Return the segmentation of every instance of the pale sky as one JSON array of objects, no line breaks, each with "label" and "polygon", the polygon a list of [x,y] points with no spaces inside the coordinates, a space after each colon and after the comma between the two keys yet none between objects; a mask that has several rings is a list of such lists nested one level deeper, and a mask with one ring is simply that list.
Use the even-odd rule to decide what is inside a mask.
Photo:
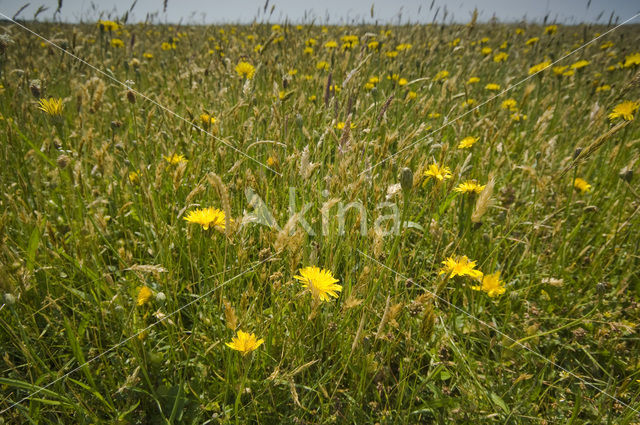
[{"label": "pale sky", "polygon": [[[154,14],[154,23],[224,23],[283,22],[287,19],[293,23],[310,23],[313,19],[316,24],[377,23],[430,23],[436,14],[438,22],[442,22],[446,5],[447,15],[446,22],[468,22],[474,8],[479,8],[479,21],[486,21],[495,15],[501,22],[516,22],[525,18],[530,22],[541,22],[547,14],[550,22],[571,23],[589,22],[608,23],[612,14],[621,22],[640,12],[640,2],[632,0],[478,0],[474,1],[458,0],[377,0],[269,0],[265,12],[265,0],[166,0],[167,6],[164,11],[164,0],[138,0],[129,14],[129,22],[144,21],[149,14]],[[68,22],[92,22],[101,17],[114,19],[121,18],[132,6],[135,0],[118,0],[107,2],[99,2],[95,0],[63,0],[61,10],[55,19]],[[31,3],[17,17],[27,20],[33,19],[34,14],[40,6],[48,8],[37,17],[41,20],[51,20],[59,0],[0,0],[0,12],[12,18],[25,3]],[[631,22],[640,23],[640,16]],[[373,19],[370,13],[373,5]]]}]

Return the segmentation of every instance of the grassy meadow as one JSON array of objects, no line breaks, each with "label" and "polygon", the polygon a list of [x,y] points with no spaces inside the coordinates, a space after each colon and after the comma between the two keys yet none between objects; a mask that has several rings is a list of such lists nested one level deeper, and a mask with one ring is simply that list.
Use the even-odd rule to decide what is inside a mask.
[{"label": "grassy meadow", "polygon": [[627,24],[572,52],[614,27],[479,23],[463,25],[345,26],[295,25],[177,26],[105,22],[77,25],[22,23],[73,56],[6,20],[0,26],[0,381],[0,424],[640,424],[640,188],[637,174],[640,149],[640,26]]}]

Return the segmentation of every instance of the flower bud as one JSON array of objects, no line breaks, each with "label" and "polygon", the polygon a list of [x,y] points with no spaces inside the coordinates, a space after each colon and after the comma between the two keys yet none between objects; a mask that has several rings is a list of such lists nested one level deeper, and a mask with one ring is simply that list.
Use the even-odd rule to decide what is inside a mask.
[{"label": "flower bud", "polygon": [[411,169],[406,167],[405,167],[401,169],[400,174],[400,179],[401,187],[404,192],[410,192],[413,186],[413,173]]}]

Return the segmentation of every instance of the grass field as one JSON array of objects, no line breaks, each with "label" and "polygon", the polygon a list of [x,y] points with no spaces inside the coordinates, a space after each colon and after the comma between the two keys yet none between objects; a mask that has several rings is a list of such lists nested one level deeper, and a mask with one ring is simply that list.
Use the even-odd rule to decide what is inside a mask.
[{"label": "grass field", "polygon": [[0,182],[0,423],[77,424],[347,424],[640,424],[640,270],[640,189],[638,185],[640,73],[640,26],[592,26],[477,24],[464,25],[353,26],[273,25],[229,26],[166,26],[104,22],[82,25],[23,23],[55,46],[7,20],[0,27]]}]

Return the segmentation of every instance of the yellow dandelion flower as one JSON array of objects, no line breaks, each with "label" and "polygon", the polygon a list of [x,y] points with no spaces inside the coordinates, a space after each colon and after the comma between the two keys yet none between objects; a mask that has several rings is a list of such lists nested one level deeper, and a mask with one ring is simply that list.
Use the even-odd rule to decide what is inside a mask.
[{"label": "yellow dandelion flower", "polygon": [[117,31],[120,27],[116,22],[112,21],[107,21],[99,20],[97,24],[100,29],[104,31],[110,31],[108,32]]},{"label": "yellow dandelion flower", "polygon": [[434,81],[438,81],[446,79],[449,75],[449,72],[446,70],[444,70],[437,73],[434,78]]},{"label": "yellow dandelion flower", "polygon": [[142,306],[148,303],[153,295],[153,291],[148,287],[147,286],[143,286],[138,289],[137,300],[137,304],[138,306]]},{"label": "yellow dandelion flower", "polygon": [[238,330],[236,337],[232,337],[232,341],[224,344],[232,349],[240,352],[244,356],[251,352],[255,350],[264,343],[264,339],[258,339],[254,333],[249,334],[240,330]]},{"label": "yellow dandelion flower", "polygon": [[316,64],[316,69],[321,70],[328,70],[329,68],[329,63],[325,61],[321,61]]},{"label": "yellow dandelion flower", "polygon": [[130,182],[130,183],[134,184],[138,182],[139,180],[139,175],[136,171],[132,171],[128,174],[128,178]]},{"label": "yellow dandelion flower", "polygon": [[493,50],[489,47],[484,47],[481,49],[481,53],[485,55],[485,56],[491,54]]},{"label": "yellow dandelion flower", "polygon": [[636,66],[640,65],[640,53],[636,52],[629,55],[625,56],[625,61],[623,65],[623,67],[627,67]]},{"label": "yellow dandelion flower", "polygon": [[151,59],[153,58],[153,54],[146,52],[142,54],[145,59]]},{"label": "yellow dandelion flower", "polygon": [[458,149],[463,149],[472,147],[476,142],[477,142],[478,138],[470,136],[467,136],[460,141],[458,145]]},{"label": "yellow dandelion flower", "polygon": [[574,188],[582,193],[585,193],[590,191],[592,186],[585,181],[584,179],[580,178],[576,178],[574,181]]},{"label": "yellow dandelion flower", "polygon": [[612,112],[608,116],[611,121],[619,117],[623,118],[626,121],[630,121],[634,120],[634,113],[640,105],[640,103],[632,101],[624,101],[614,107]]},{"label": "yellow dandelion flower", "polygon": [[527,120],[527,115],[525,114],[515,113],[511,115],[511,119],[516,122],[523,121]]},{"label": "yellow dandelion flower", "polygon": [[417,98],[417,93],[414,91],[409,91],[407,94],[407,98],[409,99],[413,99]]},{"label": "yellow dandelion flower", "polygon": [[556,33],[558,28],[557,25],[550,25],[544,28],[546,29],[544,30],[545,34],[549,34],[552,35]]},{"label": "yellow dandelion flower", "polygon": [[61,116],[63,111],[64,106],[61,98],[50,98],[48,99],[40,99],[39,104],[39,109],[51,116]]},{"label": "yellow dandelion flower", "polygon": [[200,119],[203,125],[207,126],[216,123],[216,118],[208,114],[204,113],[200,115]]},{"label": "yellow dandelion flower", "polygon": [[184,155],[180,154],[179,155],[174,153],[174,154],[167,156],[163,156],[163,157],[169,164],[170,165],[176,165],[182,162],[187,162],[186,157],[185,159]]},{"label": "yellow dandelion flower", "polygon": [[251,64],[247,62],[243,61],[241,61],[236,65],[235,69],[237,73],[240,77],[249,79],[249,80],[253,78],[255,73],[255,67]]},{"label": "yellow dandelion flower", "polygon": [[324,45],[324,47],[330,50],[333,49],[337,48],[338,45],[336,41],[330,40],[332,41],[327,41]]},{"label": "yellow dandelion flower", "polygon": [[434,118],[438,118],[442,115],[441,114],[436,112],[432,112],[428,114],[428,117],[433,119]]},{"label": "yellow dandelion flower", "polygon": [[476,100],[471,98],[468,99],[464,101],[463,100],[462,106],[469,106],[467,107],[473,106],[476,102]]},{"label": "yellow dandelion flower", "polygon": [[590,64],[590,62],[586,60],[579,60],[571,65],[570,68],[575,70],[576,69],[580,69]]},{"label": "yellow dandelion flower", "polygon": [[370,50],[376,50],[378,49],[380,44],[379,42],[375,40],[368,43],[367,46]]},{"label": "yellow dandelion flower", "polygon": [[398,85],[401,86],[403,86],[407,84],[408,82],[409,81],[405,78],[400,78],[398,81]]},{"label": "yellow dandelion flower", "polygon": [[528,72],[529,75],[535,74],[544,70],[550,66],[552,62],[548,61],[544,61],[542,62],[537,64],[531,67]]},{"label": "yellow dandelion flower", "polygon": [[486,91],[487,90],[494,91],[500,90],[500,84],[490,83],[485,86]]},{"label": "yellow dandelion flower", "polygon": [[299,275],[294,276],[295,279],[301,282],[303,287],[309,289],[315,301],[329,301],[331,297],[338,298],[338,292],[342,292],[342,286],[337,284],[340,280],[335,279],[331,271],[314,266],[310,266],[299,270]]},{"label": "yellow dandelion flower", "polygon": [[313,54],[314,51],[312,47],[307,46],[307,47],[304,48],[303,53],[304,54],[309,55]]},{"label": "yellow dandelion flower", "polygon": [[493,61],[497,63],[506,61],[508,58],[509,54],[508,54],[504,52],[500,52],[493,56]]},{"label": "yellow dandelion flower", "polygon": [[552,68],[554,75],[562,75],[568,68],[568,66],[556,66]]},{"label": "yellow dandelion flower", "polygon": [[[204,230],[208,230],[210,226],[213,227],[220,231],[226,231],[226,226],[225,221],[226,217],[224,211],[211,207],[208,208],[198,209],[190,211],[184,218],[187,222],[201,225]],[[232,223],[233,219],[229,219],[230,223]]]},{"label": "yellow dandelion flower", "polygon": [[390,51],[385,53],[386,57],[391,58],[396,58],[398,55],[398,51]]},{"label": "yellow dandelion flower", "polygon": [[121,39],[117,38],[113,38],[110,42],[111,46],[115,48],[119,48],[124,47],[124,43]]},{"label": "yellow dandelion flower", "polygon": [[474,193],[478,194],[482,192],[486,185],[479,185],[476,181],[472,180],[468,180],[460,184],[455,188],[454,187],[454,191],[460,193]]},{"label": "yellow dandelion flower", "polygon": [[472,261],[466,256],[452,256],[442,262],[443,266],[439,273],[440,275],[445,274],[451,278],[457,276],[467,276],[478,279],[482,277],[482,272],[475,269],[476,265],[476,261]]},{"label": "yellow dandelion flower", "polygon": [[471,289],[486,292],[489,297],[495,297],[503,294],[506,292],[506,288],[503,286],[504,282],[500,281],[500,273],[499,271],[492,274],[482,276],[481,285],[477,286],[472,286]]},{"label": "yellow dandelion flower", "polygon": [[535,44],[539,41],[539,37],[535,37],[528,39],[525,44],[528,46],[531,45]]},{"label": "yellow dandelion flower", "polygon": [[470,77],[467,82],[467,84],[474,84],[479,82],[480,80],[480,78],[476,77]]},{"label": "yellow dandelion flower", "polygon": [[517,106],[517,102],[515,99],[511,98],[504,100],[501,104],[501,108],[504,109],[508,109],[512,111],[515,110],[516,106]]},{"label": "yellow dandelion flower", "polygon": [[607,84],[603,84],[605,85],[598,86],[596,89],[596,93],[599,92],[605,91],[609,91],[611,90],[611,86]]},{"label": "yellow dandelion flower", "polygon": [[605,50],[609,48],[614,46],[614,43],[611,41],[609,41],[604,43],[599,47],[603,50]]},{"label": "yellow dandelion flower", "polygon": [[445,166],[441,167],[436,163],[434,163],[429,165],[428,169],[422,174],[428,179],[433,178],[439,180],[437,181],[442,181],[448,179],[452,177],[451,170]]}]

